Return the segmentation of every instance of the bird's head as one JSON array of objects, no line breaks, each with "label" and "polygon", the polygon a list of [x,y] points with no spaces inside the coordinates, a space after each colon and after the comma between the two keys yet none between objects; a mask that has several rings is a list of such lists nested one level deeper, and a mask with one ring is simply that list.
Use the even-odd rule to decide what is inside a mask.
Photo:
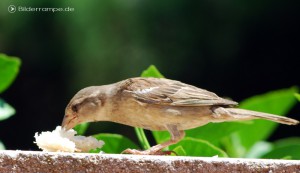
[{"label": "bird's head", "polygon": [[62,123],[62,127],[68,130],[74,127],[79,124],[86,122],[88,122],[99,121],[99,117],[103,117],[105,113],[104,109],[104,105],[106,100],[106,97],[105,88],[96,86],[91,86],[93,87],[88,87],[81,90],[73,97],[67,106],[65,110],[65,115]]}]

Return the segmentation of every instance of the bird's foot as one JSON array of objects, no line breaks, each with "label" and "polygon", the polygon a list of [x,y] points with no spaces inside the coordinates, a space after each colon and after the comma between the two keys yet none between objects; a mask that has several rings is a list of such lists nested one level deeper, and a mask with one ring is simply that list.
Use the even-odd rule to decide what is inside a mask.
[{"label": "bird's foot", "polygon": [[152,149],[142,151],[133,149],[128,149],[124,150],[121,154],[128,154],[143,155],[171,155],[173,152],[176,156],[177,154],[173,151],[163,151],[159,150],[157,151],[151,150]]}]

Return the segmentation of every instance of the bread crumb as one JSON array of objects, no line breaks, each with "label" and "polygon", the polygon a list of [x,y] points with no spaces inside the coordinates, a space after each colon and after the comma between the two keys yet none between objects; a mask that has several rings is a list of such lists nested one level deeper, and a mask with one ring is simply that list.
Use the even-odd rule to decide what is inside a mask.
[{"label": "bread crumb", "polygon": [[95,138],[91,136],[87,137],[83,136],[74,136],[78,133],[75,130],[71,129],[67,131],[66,131],[60,127],[62,126],[57,126],[56,129],[51,132],[49,131],[39,133],[35,133],[35,142],[33,143],[36,143],[38,147],[44,151],[51,152],[89,152],[89,150],[93,149],[100,148],[104,145],[104,141],[100,140],[99,141]]}]

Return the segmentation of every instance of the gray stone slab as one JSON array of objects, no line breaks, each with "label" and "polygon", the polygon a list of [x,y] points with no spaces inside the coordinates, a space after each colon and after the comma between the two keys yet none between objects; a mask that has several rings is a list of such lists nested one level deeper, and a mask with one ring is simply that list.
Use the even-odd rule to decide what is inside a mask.
[{"label": "gray stone slab", "polygon": [[0,152],[0,172],[17,172],[24,173],[28,172],[32,173],[37,172],[41,173],[62,172],[66,173],[71,172],[107,172],[111,173],[118,172],[135,172],[161,172],[165,173],[170,172],[175,173],[180,172],[187,173],[191,172],[216,173],[228,173],[241,172],[246,173],[250,172],[269,173],[300,173],[300,160],[280,160],[258,159],[245,159],[225,158],[191,157],[169,156],[141,156],[133,155],[111,154],[62,153],[31,151],[16,151],[4,150]]}]

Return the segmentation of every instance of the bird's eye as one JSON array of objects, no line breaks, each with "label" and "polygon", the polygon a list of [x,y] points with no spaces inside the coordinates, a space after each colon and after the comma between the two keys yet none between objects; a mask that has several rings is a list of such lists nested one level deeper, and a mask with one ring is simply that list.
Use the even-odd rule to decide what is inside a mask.
[{"label": "bird's eye", "polygon": [[79,109],[79,104],[76,104],[71,107],[72,111],[77,113]]}]

